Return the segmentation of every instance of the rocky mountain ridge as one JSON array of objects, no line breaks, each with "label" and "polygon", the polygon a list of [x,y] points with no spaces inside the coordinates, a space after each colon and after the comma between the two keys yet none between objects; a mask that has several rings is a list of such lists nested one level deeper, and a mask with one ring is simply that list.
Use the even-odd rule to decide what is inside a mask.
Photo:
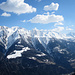
[{"label": "rocky mountain ridge", "polygon": [[[17,27],[7,28],[9,27],[4,26],[0,26],[0,51],[3,55],[2,57],[1,55],[1,60],[3,56],[3,58],[6,62],[7,64],[10,63],[12,64],[12,66],[10,67],[13,67],[13,63],[14,63],[15,66],[16,64],[16,68],[17,70],[13,70],[15,69],[11,68],[14,72],[15,71],[15,75],[17,74],[17,75],[21,74],[20,75],[29,75],[29,70],[31,73],[31,75],[48,75],[52,74],[50,75],[55,75],[53,71],[55,71],[56,75],[60,75],[72,72],[74,70],[75,66],[75,37],[74,33],[65,34],[61,34],[57,32],[49,30],[39,30],[35,28],[36,29],[31,30],[27,30],[23,28]],[[28,69],[26,74],[25,68],[27,68]],[[43,73],[46,69],[46,73],[45,74]],[[41,73],[38,74],[38,72],[40,72],[40,69],[41,71]],[[35,73],[34,71],[34,67],[36,71]],[[41,70],[42,67],[44,69],[42,70]],[[20,71],[20,73],[17,72]],[[11,75],[13,74],[12,72]],[[31,70],[30,68],[31,66]],[[22,73],[23,70],[23,74]],[[24,72],[25,70],[25,74]],[[18,66],[19,65],[21,66]]]}]

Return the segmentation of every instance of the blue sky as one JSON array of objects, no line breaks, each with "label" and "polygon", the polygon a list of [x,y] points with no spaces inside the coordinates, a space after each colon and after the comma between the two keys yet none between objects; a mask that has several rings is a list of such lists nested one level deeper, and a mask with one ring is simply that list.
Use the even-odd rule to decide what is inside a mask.
[{"label": "blue sky", "polygon": [[73,0],[0,0],[0,26],[5,26],[9,27],[16,26],[23,27],[29,30],[30,30],[36,27],[38,29],[46,29],[48,30],[53,29],[54,31],[69,32],[75,32],[75,20],[74,22],[75,16],[75,11],[74,9],[75,5],[75,1]]}]

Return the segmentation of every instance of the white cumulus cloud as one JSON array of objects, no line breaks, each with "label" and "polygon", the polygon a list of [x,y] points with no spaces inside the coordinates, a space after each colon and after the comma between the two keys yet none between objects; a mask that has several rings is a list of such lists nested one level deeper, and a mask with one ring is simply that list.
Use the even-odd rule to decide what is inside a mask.
[{"label": "white cumulus cloud", "polygon": [[37,23],[46,24],[50,23],[63,21],[64,19],[62,15],[58,15],[52,14],[50,16],[49,11],[47,14],[37,15],[28,21],[30,21],[32,23]]},{"label": "white cumulus cloud", "polygon": [[44,10],[47,11],[58,10],[59,6],[59,4],[57,3],[53,3],[53,2],[49,5],[44,6]]},{"label": "white cumulus cloud", "polygon": [[65,25],[61,22],[58,22],[54,24],[54,26],[61,25]]},{"label": "white cumulus cloud", "polygon": [[26,22],[26,20],[22,20],[21,22]]},{"label": "white cumulus cloud", "polygon": [[73,24],[72,27],[74,26]]},{"label": "white cumulus cloud", "polygon": [[70,31],[74,29],[66,27],[66,30]]},{"label": "white cumulus cloud", "polygon": [[1,16],[3,16],[7,17],[11,16],[11,14],[4,12],[4,14],[3,12]]},{"label": "white cumulus cloud", "polygon": [[36,12],[36,8],[33,7],[26,3],[24,3],[24,0],[7,0],[6,2],[2,2],[0,5],[0,9],[1,9],[7,12],[12,12],[18,14],[29,13]]},{"label": "white cumulus cloud", "polygon": [[58,27],[51,30],[54,31],[59,32],[64,30],[64,27]]}]

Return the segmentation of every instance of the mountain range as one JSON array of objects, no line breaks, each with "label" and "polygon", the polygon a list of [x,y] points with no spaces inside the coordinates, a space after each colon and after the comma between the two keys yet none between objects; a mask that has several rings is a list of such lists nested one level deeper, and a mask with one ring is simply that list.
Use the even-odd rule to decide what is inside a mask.
[{"label": "mountain range", "polygon": [[69,74],[74,71],[75,67],[75,33],[71,32],[67,34],[62,34],[58,32],[50,30],[40,30],[36,29],[36,28],[32,30],[28,30],[24,28],[18,27],[11,27],[11,28],[4,26],[0,26],[0,67],[1,65],[0,70],[0,75],[65,75]]}]

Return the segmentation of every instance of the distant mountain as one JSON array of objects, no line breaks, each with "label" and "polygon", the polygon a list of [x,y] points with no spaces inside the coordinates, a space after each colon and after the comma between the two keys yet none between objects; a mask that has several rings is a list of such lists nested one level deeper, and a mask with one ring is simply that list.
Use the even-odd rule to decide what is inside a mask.
[{"label": "distant mountain", "polygon": [[7,28],[9,27],[4,26],[0,26],[0,66],[1,66],[0,70],[0,74],[3,75],[14,75],[12,74],[17,75],[57,75],[68,74],[74,71],[75,67],[75,33],[63,34],[53,31],[49,30],[39,30],[35,28],[36,29],[31,30],[27,30],[23,28],[17,27]]}]

